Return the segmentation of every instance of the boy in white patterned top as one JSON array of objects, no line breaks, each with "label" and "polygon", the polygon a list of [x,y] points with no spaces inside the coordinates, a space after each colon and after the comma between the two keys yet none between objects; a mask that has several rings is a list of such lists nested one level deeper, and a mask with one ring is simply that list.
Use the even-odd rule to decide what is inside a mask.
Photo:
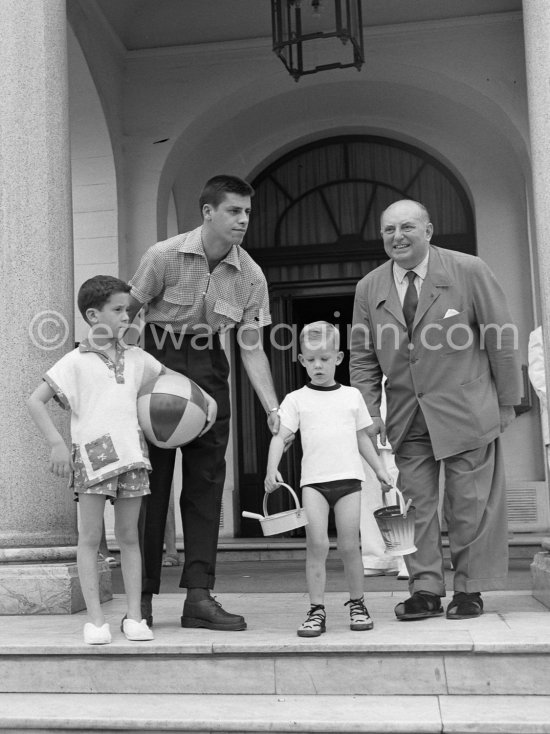
[{"label": "boy in white patterned top", "polygon": [[[141,559],[138,534],[138,520],[142,497],[150,493],[148,474],[150,467],[147,446],[138,424],[137,413],[137,393],[143,385],[167,370],[162,364],[138,347],[128,347],[121,340],[129,325],[128,309],[130,285],[112,276],[94,276],[80,287],[77,304],[90,329],[88,336],[78,347],[61,358],[46,374],[43,381],[28,400],[29,412],[51,447],[50,470],[59,476],[71,478],[71,486],[79,503],[80,521],[77,555],[79,577],[89,619],[84,628],[84,641],[88,644],[105,644],[111,642],[111,634],[100,603],[97,563],[97,554],[101,538],[105,501],[108,496],[115,508],[115,532],[120,547],[122,569],[128,607],[120,628],[129,640],[151,640],[154,636],[142,617],[140,607],[141,583]],[[46,409],[46,404],[53,398],[64,408],[71,410],[71,430],[72,450],[68,448]]]},{"label": "boy in white patterned top", "polygon": [[287,395],[280,407],[280,431],[271,440],[264,490],[271,493],[282,480],[277,470],[284,450],[286,438],[300,429],[303,452],[301,475],[302,498],[308,521],[307,527],[306,576],[311,606],[306,619],[296,633],[302,637],[315,637],[326,631],[326,616],[324,602],[326,575],[325,565],[329,547],[328,518],[330,506],[334,508],[338,542],[350,595],[350,629],[359,631],[373,629],[373,623],[364,602],[363,591],[364,575],[359,541],[361,481],[365,478],[360,456],[371,466],[386,492],[391,486],[391,478],[384,468],[365,429],[372,421],[361,395],[356,388],[340,385],[335,380],[335,368],[344,359],[339,347],[339,332],[335,326],[322,320],[305,326],[300,335],[301,352],[298,357],[311,379],[306,386]]}]

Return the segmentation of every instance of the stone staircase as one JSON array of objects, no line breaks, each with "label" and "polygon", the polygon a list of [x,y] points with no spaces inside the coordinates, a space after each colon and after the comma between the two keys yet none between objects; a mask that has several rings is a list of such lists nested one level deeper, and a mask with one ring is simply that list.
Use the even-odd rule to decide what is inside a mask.
[{"label": "stone staircase", "polygon": [[182,596],[164,593],[155,603],[155,641],[130,644],[117,630],[124,609],[123,597],[117,596],[104,606],[115,638],[110,646],[89,647],[80,642],[84,615],[62,616],[3,617],[0,629],[0,730],[14,732],[243,732],[369,732],[373,734],[478,733],[489,734],[550,734],[550,612],[527,591],[485,593],[486,613],[477,620],[449,621],[443,617],[417,622],[397,622],[392,607],[405,596],[402,591],[368,593],[367,603],[376,625],[372,632],[350,632],[344,593],[332,592],[327,595],[327,634],[315,639],[299,639],[294,632],[308,607],[306,595],[293,593],[223,594],[220,599],[229,610],[246,613],[248,631],[227,633],[179,628]]}]

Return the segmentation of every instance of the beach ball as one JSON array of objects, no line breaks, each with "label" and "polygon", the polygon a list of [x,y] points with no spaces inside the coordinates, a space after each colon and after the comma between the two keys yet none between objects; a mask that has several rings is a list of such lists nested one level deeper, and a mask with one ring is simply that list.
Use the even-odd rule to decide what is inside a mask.
[{"label": "beach ball", "polygon": [[182,374],[165,374],[159,376],[142,387],[138,395],[137,402],[138,421],[148,441],[161,448],[176,448],[192,442],[201,432],[207,423],[207,404],[206,393],[192,380]]}]

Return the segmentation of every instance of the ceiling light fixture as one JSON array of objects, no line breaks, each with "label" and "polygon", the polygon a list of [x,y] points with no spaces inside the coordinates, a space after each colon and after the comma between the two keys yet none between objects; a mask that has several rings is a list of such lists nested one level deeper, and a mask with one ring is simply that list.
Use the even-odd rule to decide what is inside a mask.
[{"label": "ceiling light fixture", "polygon": [[361,0],[271,0],[273,43],[273,51],[279,57],[290,74],[297,82],[301,76],[331,69],[354,67],[360,70],[364,62],[364,56]]}]

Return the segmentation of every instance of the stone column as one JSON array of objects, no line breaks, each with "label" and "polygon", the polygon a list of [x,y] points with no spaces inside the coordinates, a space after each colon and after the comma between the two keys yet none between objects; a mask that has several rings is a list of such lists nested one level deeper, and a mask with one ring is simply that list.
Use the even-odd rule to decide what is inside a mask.
[{"label": "stone column", "polygon": [[[65,0],[0,0],[1,35],[0,42],[0,243],[2,275],[0,294],[0,342],[2,346],[0,381],[2,407],[0,414],[0,493],[3,508],[0,517],[0,614],[71,613],[84,607],[76,570],[76,508],[66,481],[51,474],[48,469],[49,448],[29,417],[25,402],[47,368],[73,347],[73,262],[68,103],[66,19]],[[64,435],[68,438],[68,416],[52,405],[51,412]]]},{"label": "stone column", "polygon": [[[546,0],[523,0],[523,15],[526,57],[526,68],[530,127],[531,159],[536,239],[542,308],[542,324],[545,347],[545,362],[547,366],[547,394],[550,395],[548,388],[550,381],[550,290],[550,247],[548,241],[548,228],[550,221],[550,2]],[[543,541],[543,552],[536,554],[532,566],[534,586],[533,595],[550,608],[550,539]]]}]

